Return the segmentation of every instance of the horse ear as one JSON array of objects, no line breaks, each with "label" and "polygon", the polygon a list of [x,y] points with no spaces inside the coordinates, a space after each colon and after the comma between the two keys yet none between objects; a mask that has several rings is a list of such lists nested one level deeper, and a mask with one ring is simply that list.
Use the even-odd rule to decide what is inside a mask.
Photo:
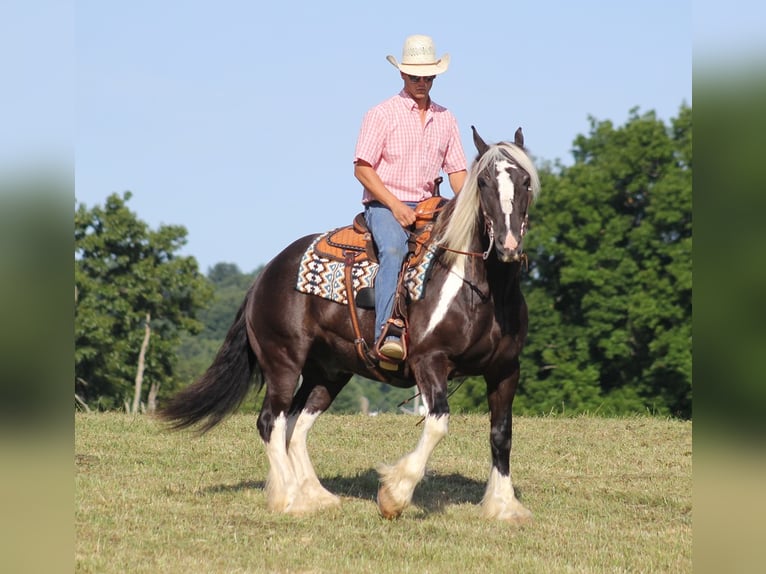
[{"label": "horse ear", "polygon": [[476,147],[480,155],[485,153],[489,146],[486,144],[478,133],[475,127],[472,124],[471,128],[473,133],[473,140]]},{"label": "horse ear", "polygon": [[523,148],[524,146],[524,138],[521,127],[519,127],[516,131],[514,137],[514,142],[518,147]]}]

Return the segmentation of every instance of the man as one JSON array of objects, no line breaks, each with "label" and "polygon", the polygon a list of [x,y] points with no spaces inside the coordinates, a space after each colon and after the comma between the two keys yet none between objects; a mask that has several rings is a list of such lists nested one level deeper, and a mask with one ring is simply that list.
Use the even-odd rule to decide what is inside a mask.
[{"label": "man", "polygon": [[[381,336],[386,323],[391,316],[398,274],[407,251],[407,229],[415,223],[416,204],[434,195],[434,181],[442,170],[448,175],[450,186],[456,195],[461,189],[466,177],[466,161],[456,120],[451,112],[431,100],[430,93],[436,76],[446,71],[449,64],[449,54],[437,60],[434,42],[429,36],[413,35],[405,39],[401,65],[390,55],[386,58],[400,73],[404,86],[398,94],[369,110],[364,117],[356,147],[354,175],[364,187],[363,196],[366,222],[373,235],[378,252],[379,268],[375,283],[376,339]],[[379,349],[382,359],[397,362],[403,358],[404,352],[401,342],[396,336],[387,337]]]}]

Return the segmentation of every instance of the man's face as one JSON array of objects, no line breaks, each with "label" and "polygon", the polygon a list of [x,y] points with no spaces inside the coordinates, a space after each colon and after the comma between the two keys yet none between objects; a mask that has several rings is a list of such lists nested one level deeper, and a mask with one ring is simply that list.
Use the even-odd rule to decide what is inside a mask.
[{"label": "man's face", "polygon": [[405,90],[410,94],[412,98],[419,102],[423,101],[427,102],[429,98],[429,94],[432,87],[435,76],[427,76],[425,77],[406,74],[402,72],[401,75],[405,84]]}]

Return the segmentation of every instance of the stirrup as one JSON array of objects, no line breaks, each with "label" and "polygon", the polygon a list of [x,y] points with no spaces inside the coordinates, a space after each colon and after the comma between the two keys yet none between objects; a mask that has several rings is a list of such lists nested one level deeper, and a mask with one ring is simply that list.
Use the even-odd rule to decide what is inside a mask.
[{"label": "stirrup", "polygon": [[[375,346],[375,352],[379,360],[379,366],[384,369],[389,370],[398,370],[400,365],[404,363],[407,357],[406,329],[404,321],[399,318],[390,318],[386,323],[379,338],[377,340]],[[386,340],[390,337],[398,338],[401,349],[401,357],[390,357],[381,351],[386,344]]]}]

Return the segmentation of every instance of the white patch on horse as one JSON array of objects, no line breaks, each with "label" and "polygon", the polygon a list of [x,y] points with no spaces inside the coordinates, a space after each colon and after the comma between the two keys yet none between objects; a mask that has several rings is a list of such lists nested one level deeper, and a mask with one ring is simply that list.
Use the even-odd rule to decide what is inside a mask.
[{"label": "white patch on horse", "polygon": [[450,307],[451,303],[455,298],[460,290],[464,282],[464,275],[465,257],[459,257],[450,269],[444,282],[441,287],[440,295],[436,306],[432,314],[428,325],[422,337],[424,337],[431,333],[434,328],[444,319]]},{"label": "white patch on horse", "polygon": [[336,506],[340,504],[340,499],[325,489],[321,484],[312,465],[307,449],[307,436],[321,412],[309,413],[304,409],[297,415],[293,415],[288,419],[287,430],[287,454],[292,467],[297,485],[296,497],[287,510],[292,514],[301,514],[315,511],[325,507]]},{"label": "white patch on horse", "polygon": [[513,202],[515,194],[515,186],[507,170],[510,169],[516,169],[515,165],[507,161],[500,161],[496,163],[498,188],[500,199],[501,208],[505,216],[506,227],[510,230],[510,216],[513,211]]},{"label": "white patch on horse", "polygon": [[382,465],[378,467],[382,484],[381,490],[378,495],[378,502],[381,503],[381,491],[383,491],[388,510],[394,515],[398,515],[404,508],[410,504],[415,487],[424,476],[427,463],[434,449],[448,432],[449,414],[436,417],[430,414],[425,417],[425,422],[423,432],[415,450],[404,456],[394,466]]},{"label": "white patch on horse", "polygon": [[532,513],[526,508],[522,504],[516,497],[510,474],[506,476],[501,475],[496,467],[492,467],[486,490],[482,502],[483,512],[486,517],[490,518],[515,522],[524,522],[528,520],[532,517]]},{"label": "white patch on horse", "polygon": [[266,487],[267,506],[272,510],[279,512],[289,512],[290,508],[296,497],[297,486],[293,469],[287,453],[287,417],[281,412],[275,419],[269,441],[265,444],[267,457],[270,464]]}]

